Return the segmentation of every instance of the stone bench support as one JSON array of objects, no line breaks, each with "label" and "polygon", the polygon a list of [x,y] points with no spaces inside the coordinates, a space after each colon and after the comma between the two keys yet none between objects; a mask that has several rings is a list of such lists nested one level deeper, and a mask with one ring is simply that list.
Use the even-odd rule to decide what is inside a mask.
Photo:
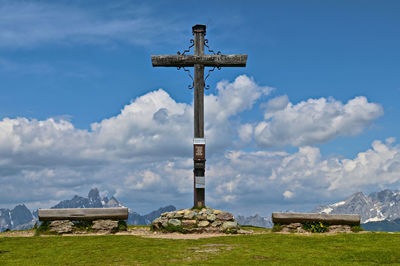
[{"label": "stone bench support", "polygon": [[39,221],[69,220],[92,220],[103,219],[120,220],[124,220],[128,219],[128,208],[66,208],[64,209],[39,209],[38,214]]},{"label": "stone bench support", "polygon": [[325,222],[331,225],[360,225],[360,215],[354,214],[330,214],[308,213],[293,213],[274,212],[272,215],[272,221],[275,223],[286,224],[297,223],[316,222],[314,221],[321,222]]}]

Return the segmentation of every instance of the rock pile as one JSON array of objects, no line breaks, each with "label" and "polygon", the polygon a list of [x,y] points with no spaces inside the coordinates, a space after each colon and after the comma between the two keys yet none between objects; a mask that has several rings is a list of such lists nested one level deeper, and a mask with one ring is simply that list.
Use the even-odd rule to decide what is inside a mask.
[{"label": "rock pile", "polygon": [[73,222],[69,220],[58,220],[52,221],[48,223],[48,231],[53,232],[60,234],[77,233],[87,233],[91,232],[104,233],[113,233],[126,230],[126,226],[123,222],[122,227],[117,220],[104,219],[99,219],[101,220],[86,221],[83,227],[82,222],[78,221]]},{"label": "rock pile", "polygon": [[240,229],[239,225],[232,214],[224,211],[216,210],[208,207],[199,210],[197,209],[187,209],[163,213],[159,218],[155,219],[152,223],[152,227],[155,231],[174,232],[176,231],[184,233],[218,233],[222,232],[227,233],[240,233]]},{"label": "rock pile", "polygon": [[61,234],[67,233],[71,233],[73,231],[74,225],[75,224],[68,220],[55,220],[57,221],[52,221],[49,226],[49,231],[51,232],[55,232]]},{"label": "rock pile", "polygon": [[117,232],[119,228],[118,227],[118,221],[114,220],[104,219],[100,219],[102,220],[94,220],[93,222],[92,229],[97,232],[102,232],[106,233]]},{"label": "rock pile", "polygon": [[[289,224],[284,224],[280,225],[280,232],[287,232],[306,233],[310,231],[305,230],[302,223],[291,223]],[[334,233],[341,233],[339,232],[346,233],[351,233],[352,231],[352,229],[350,225],[328,225],[327,228],[327,232]]]}]

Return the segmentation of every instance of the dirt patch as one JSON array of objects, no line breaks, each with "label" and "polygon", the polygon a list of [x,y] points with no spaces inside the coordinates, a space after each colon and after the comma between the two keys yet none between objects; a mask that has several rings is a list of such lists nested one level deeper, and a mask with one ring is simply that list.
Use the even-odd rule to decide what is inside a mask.
[{"label": "dirt patch", "polygon": [[209,238],[214,237],[229,236],[228,234],[220,233],[209,233],[189,234],[185,234],[174,232],[176,233],[170,233],[154,232],[149,229],[151,228],[145,227],[138,227],[136,228],[131,228],[128,230],[130,231],[117,233],[117,235],[134,235],[141,236],[147,238],[151,238],[172,239],[192,239]]},{"label": "dirt patch", "polygon": [[215,248],[211,249],[199,249],[194,252],[201,253],[218,253],[219,249]]},{"label": "dirt patch", "polygon": [[28,231],[24,230],[22,231],[12,231],[4,232],[0,234],[0,237],[33,237],[35,235],[35,231],[31,230]]},{"label": "dirt patch", "polygon": [[230,251],[234,245],[224,244],[204,244],[204,245],[192,247],[188,248],[191,250],[195,253],[213,253],[215,254],[219,252],[220,251]]},{"label": "dirt patch", "polygon": [[[118,232],[112,235],[130,235],[139,236],[147,238],[175,239],[196,239],[217,237],[221,237],[236,236],[241,234],[210,233],[185,234],[179,233],[169,233],[155,232],[151,231],[149,227],[134,227],[129,229],[126,231]],[[12,231],[8,232],[0,233],[0,237],[32,237],[36,234],[34,230],[25,230],[21,231]],[[63,234],[62,236],[89,236],[110,235],[110,233],[103,233],[99,232],[95,233],[81,233],[78,232],[74,233]],[[40,237],[51,237],[58,236],[55,234],[53,235],[41,234]],[[263,233],[265,232],[250,232],[256,234]]]},{"label": "dirt patch", "polygon": [[274,258],[269,257],[254,255],[256,256],[253,256],[254,259],[261,260],[271,260]]},{"label": "dirt patch", "polygon": [[233,245],[225,244],[205,244],[201,246],[208,247],[230,247]]},{"label": "dirt patch", "polygon": [[160,233],[162,234],[156,233],[154,233],[150,235],[140,235],[146,238],[153,238],[172,239],[198,239],[205,238],[220,237],[233,236],[231,235],[220,233],[219,234],[215,233],[211,234],[212,233],[191,234],[171,233]]}]

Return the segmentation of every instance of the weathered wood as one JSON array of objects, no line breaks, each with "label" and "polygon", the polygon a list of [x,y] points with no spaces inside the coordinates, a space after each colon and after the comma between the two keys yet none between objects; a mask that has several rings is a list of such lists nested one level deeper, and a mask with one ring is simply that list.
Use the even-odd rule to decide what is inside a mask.
[{"label": "weathered wood", "polygon": [[[205,84],[204,77],[204,65],[195,62],[194,67],[194,138],[204,138],[204,88]],[[198,168],[194,167],[194,206],[199,207],[205,207],[205,191],[204,187],[200,188],[196,186],[196,182],[200,178],[205,180],[205,160],[204,158],[202,166],[204,167]],[[193,26],[194,42],[194,56],[198,59],[202,59],[204,56],[204,37],[206,28],[203,25]]]},{"label": "weathered wood", "polygon": [[105,219],[109,219],[124,220],[128,219],[128,208],[66,208],[64,209],[39,209],[38,216],[40,221],[65,220],[86,220]]},{"label": "weathered wood", "polygon": [[292,223],[301,223],[317,221],[325,222],[329,224],[342,225],[360,225],[360,215],[354,214],[329,214],[307,213],[291,213],[273,212],[272,215],[272,221],[275,223],[287,224]]},{"label": "weathered wood", "polygon": [[192,67],[196,64],[202,65],[206,67],[245,67],[247,60],[247,54],[242,54],[240,55],[152,55],[151,58],[153,67]]}]

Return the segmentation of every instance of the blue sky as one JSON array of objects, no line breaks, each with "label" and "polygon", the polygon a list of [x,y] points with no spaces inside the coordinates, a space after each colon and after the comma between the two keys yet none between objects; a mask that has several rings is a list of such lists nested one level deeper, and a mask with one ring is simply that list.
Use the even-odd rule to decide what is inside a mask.
[{"label": "blue sky", "polygon": [[206,91],[207,195],[210,205],[246,215],[257,213],[267,215],[274,210],[308,210],[317,205],[337,201],[357,191],[370,192],[386,188],[400,189],[400,148],[397,141],[400,129],[398,124],[400,92],[400,32],[399,4],[395,1],[238,1],[204,1],[196,8],[188,1],[10,1],[0,1],[0,182],[0,207],[9,207],[22,202],[33,208],[50,206],[61,199],[69,198],[76,194],[83,195],[92,187],[97,186],[104,195],[115,195],[132,209],[143,212],[169,203],[181,208],[189,207],[192,201],[191,186],[192,91],[187,88],[191,81],[184,71],[171,68],[152,68],[150,56],[154,54],[174,54],[187,48],[191,37],[191,27],[195,24],[206,24],[210,48],[226,54],[245,53],[249,55],[246,68],[227,68],[213,72],[207,82],[211,90]]}]

